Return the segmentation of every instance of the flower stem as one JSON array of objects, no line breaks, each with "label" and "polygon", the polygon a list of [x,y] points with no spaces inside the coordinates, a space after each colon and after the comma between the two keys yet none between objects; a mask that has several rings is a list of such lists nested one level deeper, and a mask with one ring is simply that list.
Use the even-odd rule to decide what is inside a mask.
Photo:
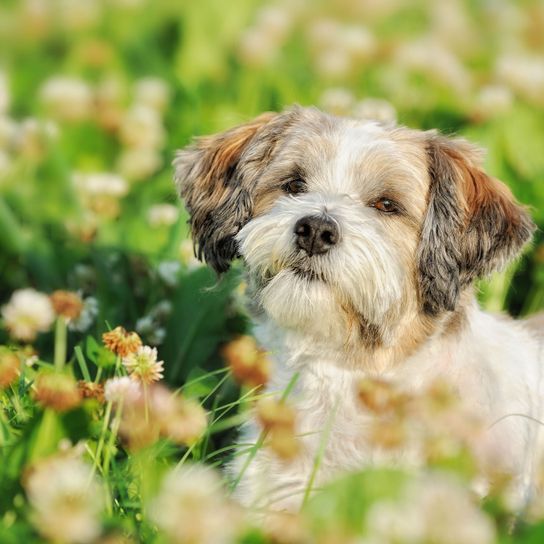
[{"label": "flower stem", "polygon": [[58,316],[56,323],[55,331],[54,354],[54,365],[56,370],[58,371],[62,370],[66,360],[67,346],[67,330],[66,321],[63,316]]},{"label": "flower stem", "polygon": [[113,422],[107,446],[105,452],[104,456],[103,473],[106,478],[108,474],[111,454],[111,451],[117,438],[120,425],[123,407],[123,401],[121,400],[118,404]]},{"label": "flower stem", "polygon": [[145,417],[146,425],[149,421],[148,392],[147,383],[144,382],[142,383],[144,395],[145,416]]},{"label": "flower stem", "polygon": [[111,415],[112,407],[112,403],[113,402],[109,401],[106,406],[103,424],[98,444],[95,453],[94,463],[93,465],[92,474],[93,477],[100,462],[100,459],[104,445],[105,440],[105,436],[109,423]]}]

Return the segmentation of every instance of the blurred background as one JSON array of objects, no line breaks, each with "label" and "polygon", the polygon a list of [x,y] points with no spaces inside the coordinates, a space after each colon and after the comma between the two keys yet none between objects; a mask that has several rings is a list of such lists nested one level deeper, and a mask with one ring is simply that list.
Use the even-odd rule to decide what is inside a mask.
[{"label": "blurred background", "polygon": [[[487,149],[487,170],[507,183],[519,199],[530,206],[538,225],[544,226],[544,3],[537,0],[340,0],[336,2],[231,0],[170,1],[161,0],[1,0],[0,17],[0,305],[6,302],[14,290],[30,286],[47,293],[59,288],[78,291],[85,299],[85,311],[70,326],[69,343],[93,350],[92,338],[118,324],[139,332],[146,344],[158,346],[170,384],[179,385],[191,376],[220,366],[219,346],[248,327],[240,302],[243,291],[236,268],[220,282],[195,260],[187,233],[187,218],[173,190],[171,162],[175,149],[186,145],[192,137],[224,129],[266,110],[278,110],[291,103],[314,104],[336,114],[391,121],[463,135]],[[489,310],[525,315],[544,308],[544,244],[540,231],[533,245],[517,265],[481,285],[481,301]],[[45,357],[52,352],[52,335],[42,335],[34,346]],[[7,342],[7,333],[0,330],[0,343]]]}]

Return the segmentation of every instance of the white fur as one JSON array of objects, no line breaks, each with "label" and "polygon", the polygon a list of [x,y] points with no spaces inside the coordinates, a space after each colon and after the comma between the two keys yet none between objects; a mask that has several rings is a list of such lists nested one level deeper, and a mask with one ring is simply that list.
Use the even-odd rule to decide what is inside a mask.
[{"label": "white fur", "polygon": [[[392,458],[370,445],[364,438],[372,416],[363,411],[357,399],[356,384],[368,371],[345,368],[345,352],[331,349],[327,342],[319,343],[300,334],[285,331],[269,320],[254,329],[259,341],[270,350],[275,366],[275,372],[266,392],[280,394],[287,386],[295,372],[300,373],[290,400],[297,410],[297,432],[303,444],[303,452],[292,462],[282,461],[265,449],[260,451],[249,466],[236,494],[244,504],[273,509],[294,509],[299,506],[324,432],[331,425],[324,458],[318,475],[317,485],[344,471],[382,463],[406,463],[416,466],[420,460],[416,451],[405,449]],[[470,325],[462,333],[445,342],[441,339],[431,340],[416,354],[382,376],[401,384],[406,392],[418,392],[437,378],[446,379],[464,401],[490,426],[480,446],[480,453],[485,461],[518,477],[520,492],[529,493],[536,461],[541,460],[543,444],[539,424],[522,415],[543,420],[542,402],[543,388],[541,367],[538,363],[542,347],[521,325],[484,313],[474,305],[469,314]],[[243,429],[242,444],[256,442],[260,429],[253,422]],[[245,458],[241,457],[233,467],[233,474],[239,471]]]},{"label": "white fur", "polygon": [[[521,324],[483,313],[474,302],[467,307],[465,324],[452,334],[443,336],[441,327],[406,359],[387,365],[374,364],[371,356],[358,358],[349,344],[349,331],[342,305],[347,304],[373,325],[387,324],[383,331],[386,342],[393,346],[417,315],[412,298],[405,296],[407,290],[414,289],[412,265],[416,251],[417,230],[398,240],[399,229],[393,229],[366,200],[390,180],[409,196],[412,215],[421,219],[426,203],[427,180],[422,159],[399,150],[395,142],[381,140],[382,129],[374,124],[358,125],[347,122],[342,132],[328,143],[334,148],[333,159],[325,161],[314,179],[308,180],[308,193],[280,197],[271,209],[248,222],[236,237],[245,263],[259,310],[254,333],[275,363],[274,374],[265,391],[281,394],[296,372],[299,377],[290,399],[297,411],[297,431],[303,443],[302,453],[292,462],[283,462],[263,448],[250,463],[238,487],[237,496],[246,504],[261,507],[293,509],[300,505],[325,430],[331,428],[316,484],[344,471],[382,462],[418,464],[418,452],[409,448],[386,456],[366,440],[372,416],[364,412],[357,400],[356,385],[362,376],[378,375],[401,384],[409,392],[420,391],[439,377],[447,381],[490,427],[478,448],[482,457],[519,477],[521,489],[529,490],[536,459],[541,457],[540,425],[524,416],[542,420],[542,363],[539,342]],[[298,275],[292,269],[309,262],[294,245],[294,224],[303,216],[327,214],[339,227],[341,242],[325,254],[312,259],[311,268],[320,278],[317,282]],[[241,443],[256,442],[260,429],[252,422],[243,429]],[[240,471],[247,457],[242,456],[231,466],[234,476]],[[369,167],[353,168],[360,163]]]}]

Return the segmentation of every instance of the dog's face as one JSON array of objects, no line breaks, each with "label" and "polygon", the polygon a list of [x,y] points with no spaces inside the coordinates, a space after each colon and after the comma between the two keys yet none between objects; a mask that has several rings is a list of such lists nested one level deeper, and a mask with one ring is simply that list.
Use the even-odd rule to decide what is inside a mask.
[{"label": "dog's face", "polygon": [[474,279],[498,269],[515,256],[530,237],[533,226],[524,209],[517,205],[506,187],[479,170],[478,153],[465,141],[448,139],[433,132],[424,132],[330,116],[313,109],[296,107],[279,114],[265,114],[247,124],[218,135],[204,138],[179,153],[175,161],[177,183],[191,216],[191,227],[199,255],[219,272],[225,271],[234,257],[241,256],[248,270],[253,299],[259,309],[283,326],[328,337],[354,330],[367,345],[378,345],[403,318],[417,316],[430,321],[456,309],[462,293]]}]

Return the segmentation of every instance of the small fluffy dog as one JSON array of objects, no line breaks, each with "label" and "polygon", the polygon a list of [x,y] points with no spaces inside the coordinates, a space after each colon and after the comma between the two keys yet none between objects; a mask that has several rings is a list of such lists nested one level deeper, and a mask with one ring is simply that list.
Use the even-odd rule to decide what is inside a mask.
[{"label": "small fluffy dog", "polygon": [[[378,376],[402,385],[405,390],[416,392],[437,379],[445,380],[490,425],[479,446],[481,455],[505,472],[515,475],[521,491],[528,492],[543,445],[536,420],[544,418],[539,324],[490,315],[479,309],[473,293],[473,281],[502,268],[519,254],[535,228],[525,209],[516,202],[507,187],[481,170],[479,151],[465,140],[448,138],[434,131],[422,131],[327,115],[313,108],[293,107],[281,113],[268,113],[221,134],[202,138],[179,152],[174,162],[176,183],[187,207],[198,256],[220,273],[227,270],[231,261],[241,256],[247,270],[249,305],[255,324],[254,334],[275,361],[275,373],[266,390],[281,392],[297,372],[298,378],[292,397],[297,413],[297,429],[303,444],[301,455],[288,464],[262,448],[246,469],[237,491],[243,503],[289,510],[299,505],[331,413],[335,415],[317,479],[319,483],[344,470],[358,468],[381,460],[381,452],[367,440],[371,416],[357,401],[356,385],[362,376]],[[258,425],[249,424],[243,442],[257,441]],[[398,461],[410,458],[409,452],[399,451]]]}]

